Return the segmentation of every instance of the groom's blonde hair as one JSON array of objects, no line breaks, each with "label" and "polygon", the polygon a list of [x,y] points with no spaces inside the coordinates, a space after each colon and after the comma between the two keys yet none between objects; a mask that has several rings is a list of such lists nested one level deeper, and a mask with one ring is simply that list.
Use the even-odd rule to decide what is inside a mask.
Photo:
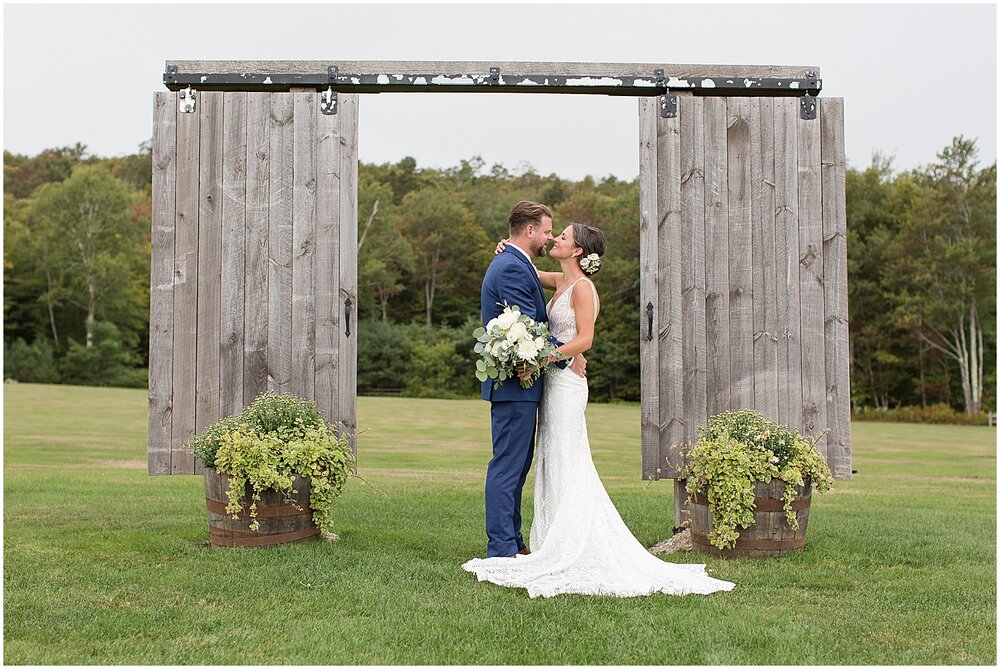
[{"label": "groom's blonde hair", "polygon": [[508,217],[509,231],[511,237],[520,235],[529,224],[540,224],[543,216],[552,217],[552,213],[548,207],[540,203],[529,201],[519,201],[512,209]]}]

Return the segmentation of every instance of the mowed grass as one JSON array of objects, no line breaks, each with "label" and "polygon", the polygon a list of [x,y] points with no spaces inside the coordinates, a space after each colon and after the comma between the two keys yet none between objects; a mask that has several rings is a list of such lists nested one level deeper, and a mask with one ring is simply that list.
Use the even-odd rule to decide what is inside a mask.
[{"label": "mowed grass", "polygon": [[[486,402],[359,398],[360,470],[385,496],[352,480],[339,504],[339,542],[317,541],[256,550],[206,548],[207,526],[202,479],[194,476],[148,477],[145,470],[146,391],[20,384],[4,387],[4,662],[16,664],[996,664],[996,430],[984,427],[854,423],[854,465],[862,474],[814,499],[806,550],[767,561],[725,560],[695,555],[671,556],[673,561],[708,562],[710,574],[738,583],[735,591],[707,596],[620,599],[571,596],[532,600],[524,592],[478,582],[459,565],[485,552],[483,483],[490,452],[488,406]],[[648,546],[670,535],[673,486],[640,481],[639,407],[593,404],[587,414],[596,465],[623,518],[639,540]],[[532,479],[525,500],[525,525],[530,527]]]}]

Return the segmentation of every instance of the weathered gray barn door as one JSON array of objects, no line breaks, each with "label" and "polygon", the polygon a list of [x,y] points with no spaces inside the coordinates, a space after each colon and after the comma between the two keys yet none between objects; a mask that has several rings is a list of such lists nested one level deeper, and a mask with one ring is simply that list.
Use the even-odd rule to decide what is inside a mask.
[{"label": "weathered gray barn door", "polygon": [[314,398],[329,421],[341,421],[352,435],[355,429],[357,262],[357,94],[339,94],[335,114],[321,113],[321,94],[310,90],[287,92],[196,92],[193,112],[184,111],[192,96],[183,92],[155,93],[149,387],[148,466],[149,474],[196,474],[202,470],[190,450],[181,447],[193,436],[220,417],[235,414],[266,389]]},{"label": "weathered gray barn door", "polygon": [[640,98],[641,264],[641,334],[643,478],[678,478],[684,445],[693,441],[707,416],[748,407],[812,436],[829,431],[817,444],[837,478],[851,478],[844,140],[842,99],[819,97],[816,119],[800,119],[800,100],[795,97],[708,97],[679,95],[676,117],[663,117],[658,97]]}]

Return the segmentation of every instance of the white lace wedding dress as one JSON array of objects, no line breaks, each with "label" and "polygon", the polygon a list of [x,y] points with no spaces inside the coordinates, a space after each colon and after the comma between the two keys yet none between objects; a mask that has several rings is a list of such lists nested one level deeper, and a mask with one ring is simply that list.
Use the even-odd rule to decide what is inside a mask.
[{"label": "white lace wedding dress", "polygon": [[[570,370],[552,366],[545,375],[543,398],[540,406],[535,459],[534,514],[529,538],[531,554],[471,560],[461,566],[479,578],[507,587],[526,588],[530,598],[570,593],[627,597],[662,593],[675,595],[704,594],[735,588],[735,584],[707,576],[704,564],[672,564],[653,556],[636,540],[622,520],[600,480],[592,460],[584,413],[588,399],[587,380]],[[569,303],[574,284],[548,306],[550,332],[559,340],[567,343],[577,335],[575,314]]]}]

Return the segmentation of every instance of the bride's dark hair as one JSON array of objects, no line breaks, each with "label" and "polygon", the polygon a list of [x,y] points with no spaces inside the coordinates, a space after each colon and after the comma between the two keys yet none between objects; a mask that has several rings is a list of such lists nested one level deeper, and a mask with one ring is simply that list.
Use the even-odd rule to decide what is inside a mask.
[{"label": "bride's dark hair", "polygon": [[[606,242],[603,233],[597,228],[577,223],[572,223],[574,244],[584,250],[581,259],[593,253],[599,257],[603,256],[606,251]],[[598,266],[598,270],[588,273],[592,275],[597,273],[600,269]]]}]

